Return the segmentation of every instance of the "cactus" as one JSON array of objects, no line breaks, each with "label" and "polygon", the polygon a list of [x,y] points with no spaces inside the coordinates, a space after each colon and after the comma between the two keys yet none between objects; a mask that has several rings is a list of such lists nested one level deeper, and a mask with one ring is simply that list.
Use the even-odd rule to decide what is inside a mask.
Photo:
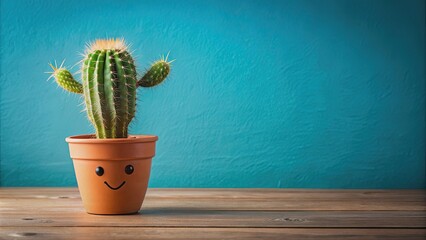
[{"label": "cactus", "polygon": [[57,67],[50,64],[53,70],[52,75],[55,79],[58,85],[67,91],[78,94],[83,94],[88,118],[95,128],[97,138],[126,138],[128,135],[128,127],[135,115],[136,107],[136,91],[139,86],[144,87],[152,87],[164,82],[170,71],[170,65],[172,61],[168,62],[167,57],[153,63],[140,80],[138,82],[135,64],[126,44],[123,39],[109,39],[107,40],[97,40],[87,47],[81,68],[82,84],[75,80],[71,73],[61,65]]}]

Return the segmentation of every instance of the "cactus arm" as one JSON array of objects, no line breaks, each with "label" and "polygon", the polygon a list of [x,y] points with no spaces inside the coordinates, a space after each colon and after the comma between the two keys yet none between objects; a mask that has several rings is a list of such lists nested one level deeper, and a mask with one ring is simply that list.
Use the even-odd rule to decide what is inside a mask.
[{"label": "cactus arm", "polygon": [[104,74],[104,82],[105,102],[105,106],[104,111],[105,115],[105,126],[107,129],[111,129],[110,132],[111,136],[108,138],[113,138],[115,135],[115,126],[116,112],[114,102],[114,90],[113,83],[114,79],[113,77],[114,67],[112,59],[113,59],[113,50],[108,50],[105,57]]},{"label": "cactus arm", "polygon": [[118,86],[115,96],[117,100],[116,101],[116,106],[117,116],[119,116],[117,120],[116,133],[117,137],[127,137],[127,133],[128,111],[128,95],[127,80],[127,76],[124,71],[123,66],[123,61],[117,51],[114,55],[116,69],[117,79],[116,83]]},{"label": "cactus arm", "polygon": [[64,89],[70,92],[81,94],[83,93],[83,86],[77,81],[76,81],[72,75],[67,69],[60,67],[59,68],[55,67],[51,64],[50,65],[53,70],[52,75],[59,86]]},{"label": "cactus arm", "polygon": [[154,63],[153,63],[151,67],[138,82],[138,86],[145,87],[153,87],[158,85],[164,81],[167,77],[170,71],[170,62],[168,62],[164,60],[160,60]]}]

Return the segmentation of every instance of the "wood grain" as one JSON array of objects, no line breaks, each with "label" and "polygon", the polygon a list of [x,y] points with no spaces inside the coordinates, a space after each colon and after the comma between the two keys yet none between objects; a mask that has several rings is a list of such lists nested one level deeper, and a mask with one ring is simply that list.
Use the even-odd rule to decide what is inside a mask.
[{"label": "wood grain", "polygon": [[140,214],[121,216],[104,216],[85,214],[77,188],[0,188],[0,239],[106,239],[111,236],[115,239],[140,239],[141,235],[149,239],[332,239],[422,239],[426,234],[426,191],[420,190],[313,190],[291,189],[149,189],[148,193]]},{"label": "wood grain", "polygon": [[[426,191],[406,190],[393,191],[379,190],[302,190],[270,189],[159,189],[149,189],[144,203],[143,208],[154,208],[220,210],[248,210],[252,211],[259,210],[283,211],[296,210],[340,210],[344,211],[351,210],[355,211],[360,210],[368,211],[389,210],[411,210],[426,211]],[[47,189],[3,188],[0,192],[0,198],[4,204],[11,204],[15,203],[21,206],[31,206],[35,204],[41,207],[62,207],[61,202],[57,201],[45,201],[51,199],[67,199],[76,200],[68,202],[70,207],[81,207],[80,197],[76,188]],[[36,199],[41,200],[36,203]]]},{"label": "wood grain", "polygon": [[210,240],[225,239],[242,240],[257,240],[261,239],[276,240],[290,239],[303,240],[325,239],[330,240],[345,240],[345,239],[358,240],[423,240],[426,233],[426,229],[326,229],[310,228],[304,229],[272,228],[149,228],[130,228],[126,227],[120,228],[108,228],[88,227],[84,228],[62,227],[26,227],[24,228],[14,227],[1,228],[2,233],[1,235],[3,240],[16,239],[37,239],[44,240],[48,239],[63,240],[89,240],[124,239],[128,240],[143,239],[149,239],[154,240],[159,239],[166,240],[170,239],[181,240],[192,240],[197,239]]},{"label": "wood grain", "polygon": [[165,226],[170,227],[264,227],[275,228],[290,227],[297,228],[310,227],[333,228],[364,228],[368,227],[383,228],[421,228],[425,226],[426,218],[426,212],[396,211],[379,211],[375,212],[365,211],[323,211],[319,212],[303,211],[291,211],[287,212],[269,211],[264,212],[260,211],[224,211],[208,210],[204,211],[198,210],[194,211],[186,210],[154,209],[146,209],[138,215],[118,216],[109,216],[89,215],[83,212],[83,209],[78,209],[74,211],[61,211],[57,209],[53,211],[44,210],[29,211],[22,213],[18,213],[11,211],[6,211],[2,212],[1,226],[67,226],[86,227],[90,226],[157,227]]}]

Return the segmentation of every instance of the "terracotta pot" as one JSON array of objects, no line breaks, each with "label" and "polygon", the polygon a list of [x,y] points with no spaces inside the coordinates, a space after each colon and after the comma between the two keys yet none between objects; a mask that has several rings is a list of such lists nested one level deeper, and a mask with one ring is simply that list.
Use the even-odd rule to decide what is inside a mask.
[{"label": "terracotta pot", "polygon": [[92,135],[79,135],[66,138],[66,140],[69,144],[70,154],[73,162],[80,193],[84,206],[87,212],[93,214],[126,214],[137,213],[140,209],[146,193],[150,174],[151,165],[151,161],[155,154],[155,144],[158,138],[157,136],[139,135],[134,135],[127,138],[115,139],[97,139]]}]

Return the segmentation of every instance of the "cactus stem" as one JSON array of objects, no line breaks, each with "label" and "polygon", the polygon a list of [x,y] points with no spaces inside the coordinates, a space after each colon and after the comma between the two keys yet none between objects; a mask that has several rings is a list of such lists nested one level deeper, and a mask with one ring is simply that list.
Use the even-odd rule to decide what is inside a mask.
[{"label": "cactus stem", "polygon": [[105,40],[97,40],[91,43],[86,43],[86,48],[84,52],[84,59],[73,66],[83,63],[81,69],[74,74],[81,73],[83,85],[76,81],[74,79],[70,72],[63,67],[64,61],[58,66],[56,60],[54,64],[49,64],[53,70],[49,78],[55,77],[57,84],[66,90],[77,93],[84,92],[84,100],[82,103],[87,106],[81,111],[86,111],[88,117],[95,127],[97,138],[125,138],[128,134],[128,128],[131,121],[135,116],[137,102],[136,93],[137,86],[151,87],[160,84],[169,74],[171,61],[168,61],[170,50],[161,60],[154,63],[147,71],[139,81],[134,62],[135,62],[131,55],[133,51],[129,52],[130,45],[125,44],[124,39],[107,39]]}]

